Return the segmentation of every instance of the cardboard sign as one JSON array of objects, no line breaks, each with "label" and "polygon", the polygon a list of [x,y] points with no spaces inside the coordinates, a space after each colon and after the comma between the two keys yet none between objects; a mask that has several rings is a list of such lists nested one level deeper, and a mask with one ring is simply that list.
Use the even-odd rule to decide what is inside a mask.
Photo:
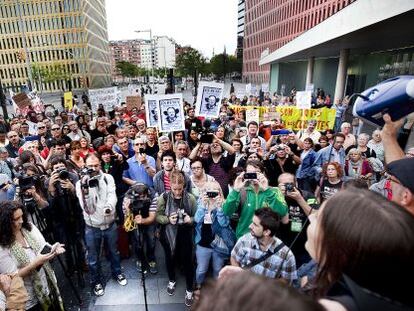
[{"label": "cardboard sign", "polygon": [[258,122],[256,123],[259,124],[259,110],[257,109],[248,109],[250,110],[246,110],[246,122],[247,124],[252,121]]},{"label": "cardboard sign", "polygon": [[139,96],[126,96],[126,101],[128,111],[129,110],[133,110],[131,109],[136,108],[140,109],[142,104],[141,97]]},{"label": "cardboard sign", "polygon": [[72,92],[65,92],[64,95],[64,108],[68,110],[72,110],[73,106],[73,99]]},{"label": "cardboard sign", "polygon": [[18,94],[13,96],[12,98],[15,104],[16,104],[18,108],[22,109],[32,104],[31,100],[26,93],[20,93]]}]

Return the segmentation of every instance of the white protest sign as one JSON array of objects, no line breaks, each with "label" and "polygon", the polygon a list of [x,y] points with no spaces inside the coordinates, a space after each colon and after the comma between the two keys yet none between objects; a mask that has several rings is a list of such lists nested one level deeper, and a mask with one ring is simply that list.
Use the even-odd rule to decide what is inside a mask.
[{"label": "white protest sign", "polygon": [[96,112],[101,103],[106,112],[107,111],[112,111],[119,103],[119,93],[117,87],[108,87],[110,88],[93,89],[89,90],[89,98],[91,103],[92,111]]},{"label": "white protest sign", "polygon": [[182,94],[170,94],[168,95],[162,95],[158,97],[158,106],[160,117],[158,122],[159,126],[159,132],[185,131],[185,127],[184,116]]},{"label": "white protest sign", "polygon": [[263,83],[261,86],[261,88],[262,92],[266,93],[269,92],[269,84],[267,83]]},{"label": "white protest sign", "polygon": [[252,121],[258,122],[256,123],[259,124],[259,110],[257,109],[249,109],[251,110],[246,110],[246,122],[247,124]]},{"label": "white protest sign", "polygon": [[311,109],[312,92],[310,91],[297,91],[296,94],[296,107],[299,109]]},{"label": "white protest sign", "polygon": [[145,98],[145,103],[146,121],[147,127],[158,127],[159,125],[160,114],[159,113],[158,102],[159,96],[157,95],[146,95]]},{"label": "white protest sign", "polygon": [[223,94],[224,85],[219,83],[207,82],[201,82],[198,88],[197,99],[195,112],[196,116],[202,116],[206,118],[218,118],[220,112],[221,102]]},{"label": "white protest sign", "polygon": [[314,84],[307,84],[305,89],[306,91],[310,91],[313,92],[314,90]]},{"label": "white protest sign", "polygon": [[246,84],[246,95],[249,96],[251,94],[252,84],[250,83],[248,84]]}]

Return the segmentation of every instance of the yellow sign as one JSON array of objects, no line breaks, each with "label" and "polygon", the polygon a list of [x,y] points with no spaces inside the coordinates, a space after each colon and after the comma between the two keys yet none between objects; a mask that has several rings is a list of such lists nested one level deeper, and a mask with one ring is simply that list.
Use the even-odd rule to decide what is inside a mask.
[{"label": "yellow sign", "polygon": [[[317,120],[316,129],[320,131],[324,131],[328,129],[333,129],[335,121],[336,110],[327,108],[313,109],[299,109],[293,106],[267,107],[243,106],[230,106],[236,113],[242,110],[247,110],[258,109],[259,111],[260,120],[262,121],[269,118],[272,119],[277,115],[282,118],[283,123],[286,128],[295,130],[299,130],[307,127],[308,120]],[[268,115],[264,117],[265,112]]]},{"label": "yellow sign", "polygon": [[65,92],[64,95],[64,106],[66,110],[72,110],[73,106],[73,99],[72,92]]}]

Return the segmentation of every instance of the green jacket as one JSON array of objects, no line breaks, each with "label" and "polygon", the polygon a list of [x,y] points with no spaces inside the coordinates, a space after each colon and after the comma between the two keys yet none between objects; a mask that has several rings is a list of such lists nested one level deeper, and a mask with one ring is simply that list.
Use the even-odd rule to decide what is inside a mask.
[{"label": "green jacket", "polygon": [[[240,218],[236,230],[236,236],[239,238],[249,232],[249,227],[252,222],[252,220],[255,210],[264,207],[268,207],[270,208],[282,217],[286,215],[288,211],[286,202],[283,195],[279,189],[270,187],[264,191],[261,188],[257,194],[251,186],[245,187],[246,195],[246,199],[241,207]],[[241,195],[240,192],[233,190],[228,196],[223,206],[223,212],[229,216],[233,215],[238,209],[240,202]]]}]

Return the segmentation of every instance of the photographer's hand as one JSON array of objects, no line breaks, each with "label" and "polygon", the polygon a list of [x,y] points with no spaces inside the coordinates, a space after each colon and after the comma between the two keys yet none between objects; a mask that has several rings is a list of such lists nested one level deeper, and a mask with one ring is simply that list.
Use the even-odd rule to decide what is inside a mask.
[{"label": "photographer's hand", "polygon": [[183,220],[184,222],[184,224],[191,224],[192,222],[191,217],[187,214],[186,213]]},{"label": "photographer's hand", "polygon": [[264,174],[260,173],[258,173],[258,181],[260,188],[262,188],[264,191],[268,189],[269,187],[268,183],[268,179],[266,178]]},{"label": "photographer's hand", "polygon": [[75,188],[73,184],[72,185],[71,181],[66,179],[67,180],[60,180],[61,186],[62,188],[67,190],[71,192],[74,192]]},{"label": "photographer's hand", "polygon": [[237,177],[234,182],[233,189],[238,192],[245,186],[246,180],[244,180],[244,172],[243,172],[238,176]]},{"label": "photographer's hand", "polygon": [[134,218],[134,222],[139,225],[141,225],[143,223],[143,219],[141,215],[136,215]]},{"label": "photographer's hand", "polygon": [[287,192],[286,191],[286,196],[293,199],[298,202],[302,199],[303,201],[303,198],[301,194],[295,186],[293,189],[293,191]]},{"label": "photographer's hand", "polygon": [[178,217],[177,213],[175,213],[171,214],[168,218],[169,218],[169,222],[173,225],[175,225],[177,223]]}]

